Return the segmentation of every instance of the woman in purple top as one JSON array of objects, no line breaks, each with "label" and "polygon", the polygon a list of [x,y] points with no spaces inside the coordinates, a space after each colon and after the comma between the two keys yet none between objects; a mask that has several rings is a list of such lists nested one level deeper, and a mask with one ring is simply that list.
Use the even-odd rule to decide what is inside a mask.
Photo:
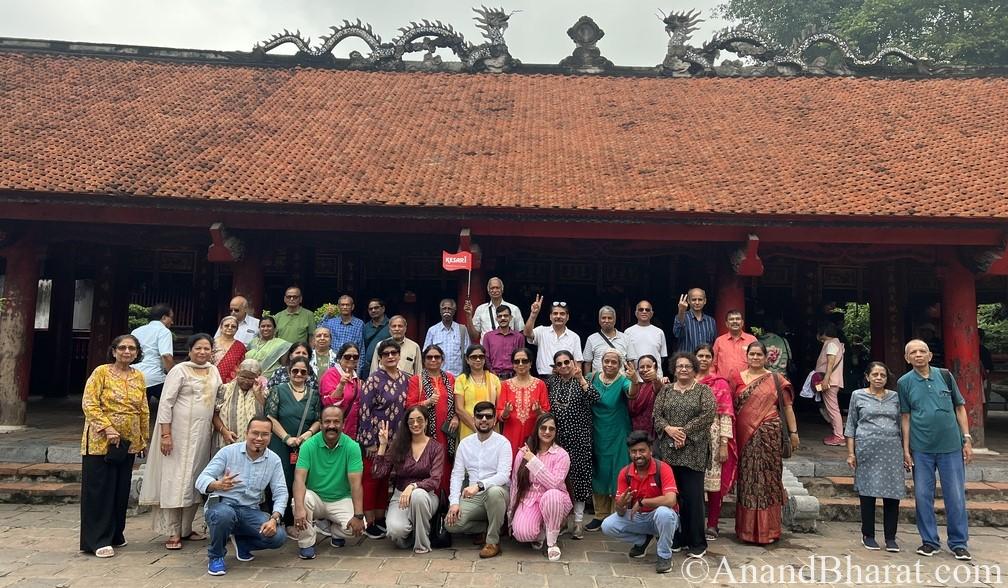
[{"label": "woman in purple top", "polygon": [[390,338],[379,344],[378,349],[380,367],[362,386],[359,407],[357,440],[362,450],[364,466],[362,481],[364,496],[364,510],[368,521],[373,521],[364,532],[371,538],[380,539],[385,535],[384,515],[388,497],[388,479],[375,477],[372,472],[373,462],[380,443],[380,427],[384,423],[390,431],[396,431],[404,415],[409,376],[398,368],[400,345]]},{"label": "woman in purple top", "polygon": [[658,363],[655,357],[651,355],[644,355],[637,359],[637,370],[640,375],[642,382],[639,386],[636,395],[629,400],[629,408],[632,430],[642,430],[647,432],[650,438],[654,440],[653,408],[657,392],[662,388],[663,384],[659,378]]},{"label": "woman in purple top", "polygon": [[392,474],[394,478],[394,492],[389,503],[386,515],[387,535],[400,548],[408,548],[407,540],[410,533],[414,534],[413,545],[414,552],[418,554],[429,553],[431,549],[429,534],[431,517],[438,507],[439,499],[437,494],[443,471],[444,451],[437,441],[427,435],[426,431],[429,415],[426,409],[418,404],[409,408],[397,429],[390,444],[390,425],[382,422],[379,428],[379,446],[374,460],[372,472],[376,478],[385,478]]}]

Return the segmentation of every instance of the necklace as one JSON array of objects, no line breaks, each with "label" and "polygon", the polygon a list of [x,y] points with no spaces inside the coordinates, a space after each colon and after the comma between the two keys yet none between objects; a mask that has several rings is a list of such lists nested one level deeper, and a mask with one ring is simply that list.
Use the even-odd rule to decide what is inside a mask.
[{"label": "necklace", "polygon": [[303,386],[299,389],[293,385],[293,382],[290,386],[292,393],[299,394],[304,394],[305,390],[306,390],[306,386]]},{"label": "necklace", "polygon": [[478,379],[473,371],[470,374],[472,382],[477,385],[482,386],[486,385],[486,377],[485,372],[481,372],[480,376]]},{"label": "necklace", "polygon": [[599,376],[600,381],[606,386],[610,385],[618,379],[619,375],[618,373],[613,377],[611,379],[607,379],[604,373],[600,373]]}]

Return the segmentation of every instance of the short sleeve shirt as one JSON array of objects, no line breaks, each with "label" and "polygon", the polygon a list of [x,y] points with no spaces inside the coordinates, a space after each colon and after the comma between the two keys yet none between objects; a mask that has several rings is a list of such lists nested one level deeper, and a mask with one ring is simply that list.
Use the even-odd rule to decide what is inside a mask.
[{"label": "short sleeve shirt", "polygon": [[963,448],[963,441],[955,413],[955,407],[966,404],[953,377],[948,373],[951,390],[940,369],[932,366],[926,378],[912,370],[903,375],[898,381],[897,388],[901,413],[910,413],[910,450],[926,453],[949,453],[959,451]]},{"label": "short sleeve shirt", "polygon": [[308,471],[306,487],[314,492],[325,502],[334,502],[351,496],[348,473],[359,473],[363,471],[363,465],[360,447],[358,443],[345,434],[341,434],[339,442],[331,450],[325,443],[323,433],[317,433],[300,446],[296,468]]},{"label": "short sleeve shirt", "polygon": [[602,372],[602,357],[607,350],[614,348],[621,353],[624,359],[631,357],[630,341],[625,334],[617,330],[612,337],[607,336],[609,340],[608,343],[599,331],[587,336],[583,353],[583,361],[592,363],[592,372]]},{"label": "short sleeve shirt", "polygon": [[[662,496],[671,492],[679,495],[673,472],[669,465],[659,460],[652,458],[648,471],[643,475],[638,475],[635,464],[631,463],[620,470],[617,482],[617,495],[622,495],[629,489],[634,489],[638,498],[652,498]],[[655,475],[659,466],[661,470],[660,481],[662,487],[659,488]],[[650,512],[654,508],[647,508],[642,506],[639,512]]]},{"label": "short sleeve shirt", "polygon": [[164,383],[166,375],[162,363],[162,355],[173,355],[173,345],[172,332],[159,320],[150,322],[146,325],[137,328],[131,333],[139,342],[143,355],[143,359],[135,367],[143,373],[147,388]]},{"label": "short sleeve shirt", "polygon": [[581,341],[579,336],[569,329],[565,329],[562,335],[557,336],[552,326],[537,326],[533,331],[533,336],[529,339],[530,343],[538,346],[536,365],[539,375],[548,375],[552,373],[553,358],[556,352],[563,350],[570,352],[574,360],[579,362],[583,360]]}]

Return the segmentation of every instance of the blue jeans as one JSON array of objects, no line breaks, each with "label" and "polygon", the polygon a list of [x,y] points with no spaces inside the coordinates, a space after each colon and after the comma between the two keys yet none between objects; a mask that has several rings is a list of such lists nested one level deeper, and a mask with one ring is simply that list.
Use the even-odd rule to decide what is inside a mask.
[{"label": "blue jeans", "polygon": [[205,518],[209,532],[208,558],[224,557],[227,552],[226,543],[230,535],[234,535],[236,543],[241,551],[249,551],[280,548],[286,540],[286,532],[282,524],[278,523],[276,533],[271,537],[266,537],[260,534],[260,528],[269,518],[268,514],[256,507],[242,506],[232,501],[222,501],[206,508]]},{"label": "blue jeans", "polygon": [[965,499],[965,466],[961,451],[946,453],[926,453],[912,450],[914,464],[913,473],[917,528],[923,542],[940,549],[941,543],[938,532],[934,506],[936,483],[936,469],[940,478],[947,520],[948,545],[950,549],[967,548],[968,538],[968,521]]},{"label": "blue jeans", "polygon": [[635,545],[639,545],[645,542],[648,535],[658,536],[657,552],[659,557],[668,559],[672,557],[671,549],[673,537],[679,525],[679,516],[673,509],[663,506],[652,511],[643,513],[637,512],[631,520],[629,510],[622,516],[615,512],[606,517],[603,521],[601,529],[604,534]]}]

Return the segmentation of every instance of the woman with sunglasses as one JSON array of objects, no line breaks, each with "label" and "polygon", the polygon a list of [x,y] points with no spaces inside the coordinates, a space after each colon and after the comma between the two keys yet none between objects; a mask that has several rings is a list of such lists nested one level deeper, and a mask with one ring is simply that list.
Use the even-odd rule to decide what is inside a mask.
[{"label": "woman with sunglasses", "polygon": [[[307,359],[311,357],[312,351],[311,347],[305,342],[296,342],[291,344],[282,360],[282,367],[276,370],[268,380],[266,387],[271,389],[279,385],[290,381],[290,375],[288,368],[294,358],[301,357]],[[318,377],[313,373],[308,374],[307,384],[314,388],[318,388],[319,384]]]},{"label": "woman with sunglasses", "polygon": [[573,539],[582,539],[584,531],[583,519],[586,501],[592,498],[593,460],[592,456],[593,438],[593,407],[600,399],[600,394],[592,384],[585,379],[579,364],[571,351],[561,350],[553,355],[553,367],[556,373],[547,379],[546,383],[551,411],[556,419],[558,443],[569,451],[571,462],[569,478],[574,506],[574,518]]},{"label": "woman with sunglasses", "polygon": [[358,414],[358,410],[362,381],[358,376],[358,368],[361,355],[359,348],[355,343],[349,342],[342,345],[336,354],[337,362],[335,366],[326,371],[321,380],[320,391],[322,406],[337,405],[342,409],[344,415],[342,432],[352,438],[356,437]]},{"label": "woman with sunglasses", "polygon": [[551,413],[543,413],[536,419],[534,432],[522,446],[515,457],[512,470],[510,503],[511,507],[510,520],[512,536],[517,542],[530,542],[535,550],[542,549],[544,542],[547,548],[547,558],[551,561],[558,561],[562,554],[556,542],[566,519],[573,506],[567,485],[567,477],[570,467],[570,458],[568,452],[556,442],[557,434],[556,420]]},{"label": "woman with sunglasses", "polygon": [[502,433],[510,443],[514,455],[535,430],[535,419],[542,413],[551,410],[546,385],[542,380],[531,375],[531,352],[525,348],[519,348],[510,354],[515,376],[502,382],[501,391],[496,400],[497,420],[502,423]]},{"label": "woman with sunglasses", "polygon": [[361,389],[357,430],[357,439],[363,454],[363,467],[362,484],[364,497],[363,504],[366,519],[369,523],[364,534],[373,539],[379,539],[385,536],[385,511],[388,504],[388,477],[378,477],[373,474],[374,461],[380,441],[379,434],[384,422],[393,436],[388,442],[395,442],[394,434],[404,417],[410,375],[399,369],[400,345],[393,339],[387,339],[378,344],[377,350],[380,368],[366,380]]},{"label": "woman with sunglasses", "polygon": [[446,490],[450,478],[452,463],[448,457],[453,456],[456,448],[459,419],[456,413],[455,376],[443,369],[444,353],[438,344],[430,344],[422,352],[424,368],[409,379],[405,406],[422,405],[432,417],[427,423],[426,434],[437,441],[442,448],[447,452],[443,464],[445,470],[441,478],[442,487]]},{"label": "woman with sunglasses", "polygon": [[[321,428],[320,418],[321,404],[318,391],[308,383],[308,377],[311,372],[310,360],[303,357],[294,357],[287,368],[290,380],[271,389],[266,401],[265,414],[274,423],[269,448],[280,457],[288,490],[292,491],[293,476],[299,447]],[[289,527],[293,526],[293,512],[288,503],[284,516],[285,525]],[[299,536],[295,530],[291,536]]]},{"label": "woman with sunglasses", "polygon": [[501,382],[497,375],[491,372],[487,364],[487,352],[485,346],[476,344],[469,346],[465,354],[465,365],[462,373],[455,381],[455,406],[456,414],[460,421],[459,428],[459,441],[474,432],[473,409],[478,402],[487,401],[495,404],[501,388]]}]

